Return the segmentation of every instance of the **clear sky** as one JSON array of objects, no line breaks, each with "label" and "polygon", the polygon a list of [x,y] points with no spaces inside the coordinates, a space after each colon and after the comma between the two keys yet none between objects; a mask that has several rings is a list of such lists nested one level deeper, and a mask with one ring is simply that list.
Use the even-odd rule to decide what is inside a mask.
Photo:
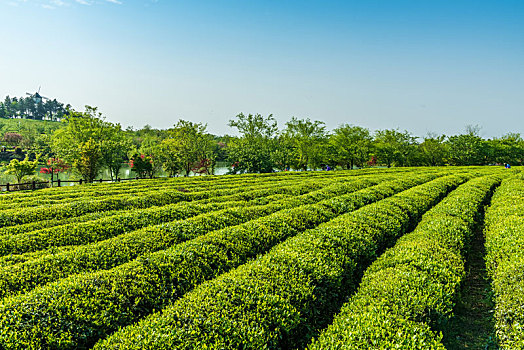
[{"label": "clear sky", "polygon": [[524,132],[524,0],[437,0],[282,1],[272,0],[192,0],[0,0],[0,96],[21,96],[42,86],[41,94],[70,104],[79,111],[86,105],[98,106],[110,121],[140,127],[146,124],[159,128],[171,127],[179,118],[208,124],[208,131],[217,134],[232,133],[226,122],[239,113],[273,113],[281,126],[293,116],[321,120],[331,129],[343,123],[365,126],[371,129],[401,128],[423,137],[428,131],[450,135],[462,132],[467,124],[480,124],[483,137],[499,136],[507,132]]}]

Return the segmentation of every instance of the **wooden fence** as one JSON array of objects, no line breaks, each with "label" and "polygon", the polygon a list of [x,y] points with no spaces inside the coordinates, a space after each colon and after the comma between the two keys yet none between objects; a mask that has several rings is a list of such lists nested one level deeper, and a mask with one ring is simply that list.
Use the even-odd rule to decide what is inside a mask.
[{"label": "wooden fence", "polygon": [[[62,187],[63,184],[68,183],[77,183],[81,185],[89,182],[81,179],[79,180],[59,180],[46,181],[40,182],[35,181],[24,183],[14,183],[0,184],[0,192],[5,191],[9,192],[23,190],[34,190],[52,187]],[[109,179],[103,179],[93,180],[93,183],[114,182],[118,182],[131,180],[150,179],[155,179],[160,177],[136,177],[134,178],[118,178],[113,180]]]}]

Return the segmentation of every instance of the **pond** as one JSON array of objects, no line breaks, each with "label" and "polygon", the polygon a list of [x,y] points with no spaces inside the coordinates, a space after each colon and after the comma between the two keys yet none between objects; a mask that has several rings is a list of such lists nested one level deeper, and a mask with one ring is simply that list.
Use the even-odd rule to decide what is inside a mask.
[{"label": "pond", "polygon": [[[130,167],[126,162],[122,167],[120,171],[120,178],[132,178],[136,177],[136,173],[132,172]],[[0,171],[0,184],[12,183],[16,183],[16,176],[6,174],[2,171]],[[224,175],[228,172],[227,163],[225,162],[218,162],[215,168],[215,175]],[[67,172],[65,173],[60,173],[58,177],[62,180],[77,180],[80,178],[72,172]],[[51,175],[39,173],[40,169],[47,166],[42,165],[38,167],[36,175],[40,178],[47,180],[51,180]],[[110,179],[110,175],[108,170],[105,168],[97,178]],[[156,177],[166,177],[169,175],[162,169],[154,173]],[[189,176],[195,176],[192,172]],[[56,174],[55,179],[56,181]]]}]

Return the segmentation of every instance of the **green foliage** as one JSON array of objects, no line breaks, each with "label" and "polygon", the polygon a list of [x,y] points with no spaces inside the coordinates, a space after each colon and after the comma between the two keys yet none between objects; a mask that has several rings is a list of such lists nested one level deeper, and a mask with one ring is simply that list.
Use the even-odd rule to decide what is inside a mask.
[{"label": "green foliage", "polygon": [[292,117],[291,121],[287,122],[284,132],[291,140],[294,149],[293,154],[293,167],[296,169],[307,170],[308,167],[314,170],[320,167],[322,162],[326,146],[327,146],[327,138],[324,121],[311,121],[309,118],[305,119],[299,119]]},{"label": "green foliage", "polygon": [[164,169],[169,175],[171,177],[172,177],[183,172],[184,164],[182,161],[178,151],[180,144],[178,140],[173,138],[165,139],[160,143],[158,153]]},{"label": "green foliage", "polygon": [[202,163],[203,160],[209,160],[214,161],[212,137],[206,133],[206,125],[183,120],[180,120],[173,128],[168,130],[169,137],[161,142],[160,147],[160,157],[165,169],[172,176],[179,173],[184,173],[185,176],[189,176],[189,174],[196,164]]},{"label": "green foliage", "polygon": [[[444,195],[469,178],[489,173],[514,174],[519,168],[510,171],[494,168],[419,169],[403,168],[326,172],[288,172],[234,176],[160,179],[56,188],[27,193],[0,195],[0,312],[0,348],[89,348],[99,339],[98,348],[304,348],[310,340],[329,324],[335,314],[356,288],[361,274],[386,248],[398,243],[377,261],[366,274],[374,274],[368,285],[376,286],[367,295],[381,295],[383,285],[395,287],[387,295],[366,300],[380,307],[367,309],[353,318],[363,334],[353,345],[386,348],[383,339],[393,340],[398,347],[442,348],[436,330],[445,325],[463,269],[463,253],[467,248],[472,226],[478,221],[483,198],[496,179],[473,180],[429,211]],[[417,226],[417,231],[396,239]]]},{"label": "green foliage", "polygon": [[524,164],[524,141],[519,134],[513,133],[508,133],[500,138],[496,138],[492,140],[488,140],[487,143],[491,148],[493,153],[493,157],[492,161],[503,164],[503,163],[518,164]]},{"label": "green foliage", "polygon": [[131,147],[131,143],[124,133],[119,130],[119,128],[114,128],[109,138],[101,141],[100,148],[102,163],[109,171],[111,180],[113,180],[119,177],[120,170],[123,166],[123,162],[127,157],[127,153]]},{"label": "green foliage", "polygon": [[491,206],[487,208],[485,231],[487,256],[486,257],[486,265],[492,281],[492,287],[494,294],[495,308],[496,332],[501,349],[524,349],[524,288],[524,257],[522,253],[524,249],[524,179],[515,177],[503,181],[502,185],[497,190],[492,199]]},{"label": "green foliage", "polygon": [[175,202],[191,200],[197,198],[207,198],[212,194],[208,193],[186,193],[170,190],[172,191],[160,191],[152,193],[147,193],[140,196],[128,195],[116,196],[104,199],[97,200],[87,199],[70,203],[65,203],[50,207],[29,207],[20,209],[16,208],[5,210],[0,212],[0,224],[3,226],[8,226],[26,223],[51,218],[64,218],[76,216],[97,211],[102,211],[119,209],[144,208],[150,207],[156,205],[164,205]]},{"label": "green foliage", "polygon": [[378,159],[379,163],[386,165],[389,169],[392,165],[401,166],[406,166],[413,165],[413,162],[416,150],[416,138],[407,131],[401,132],[394,129],[377,130],[374,139],[374,145],[375,153]]},{"label": "green foliage", "polygon": [[78,145],[78,158],[72,159],[72,165],[78,172],[82,178],[89,182],[92,182],[98,174],[102,167],[101,152],[100,148],[93,139],[89,139],[84,143]]},{"label": "green foliage", "polygon": [[272,154],[272,146],[270,140],[259,140],[255,141],[244,138],[237,138],[232,140],[228,146],[228,158],[231,163],[230,173],[268,173],[273,172],[273,167],[274,163],[271,156]]},{"label": "green foliage", "polygon": [[21,183],[22,179],[26,176],[35,174],[38,163],[38,159],[31,161],[27,157],[22,161],[15,159],[11,160],[11,161],[6,167],[5,173],[14,175],[16,178],[18,183]]},{"label": "green foliage", "polygon": [[421,159],[424,165],[433,166],[441,166],[445,164],[447,159],[448,151],[448,144],[444,142],[446,138],[446,135],[436,136],[438,135],[429,134],[419,146],[419,148],[421,155]]},{"label": "green foliage", "polygon": [[[282,231],[279,227],[287,228],[290,222],[294,229],[302,230],[315,224],[316,220],[323,220],[317,215],[323,206],[319,204],[317,209],[311,208],[295,209],[273,215],[239,227],[234,227],[208,235],[187,245],[177,246],[173,249],[148,256],[104,273],[95,273],[82,278],[72,277],[46,289],[45,295],[35,290],[33,296],[39,295],[43,297],[41,307],[48,307],[49,317],[53,317],[56,327],[62,327],[60,323],[80,322],[77,329],[69,335],[65,334],[67,326],[63,323],[62,334],[55,339],[47,338],[49,342],[59,341],[65,336],[72,341],[85,331],[89,338],[98,337],[102,329],[93,333],[94,324],[89,325],[87,330],[79,325],[86,323],[81,319],[73,320],[78,316],[83,318],[81,309],[89,306],[93,317],[99,318],[100,322],[97,327],[105,327],[106,331],[115,327],[119,324],[128,324],[133,318],[154,310],[168,300],[191,286],[190,280],[196,281],[216,273],[253,255],[291,234],[288,229]],[[365,179],[352,184],[334,184],[327,188],[295,199],[291,198],[278,203],[252,208],[233,208],[219,211],[182,222],[175,222],[169,225],[158,225],[133,234],[116,237],[112,240],[94,245],[48,256],[42,264],[25,266],[23,275],[36,279],[35,271],[47,272],[42,274],[41,278],[48,278],[51,263],[57,263],[56,273],[61,274],[70,267],[77,269],[90,260],[93,267],[108,266],[108,259],[123,259],[127,255],[136,255],[138,250],[150,249],[154,246],[166,248],[178,242],[214,229],[230,226],[274,212],[280,209],[293,207],[300,203],[314,203],[321,199],[361,188],[375,182]],[[75,298],[81,303],[61,306],[66,308],[70,306],[77,310],[77,316],[72,313],[68,321],[63,318],[54,319],[53,313],[59,309],[51,307],[46,296],[57,295],[65,295],[73,290],[86,296]],[[104,310],[107,301],[102,301],[106,292],[108,298],[120,293],[121,308],[129,310],[123,314],[115,308],[110,316]],[[223,242],[236,236],[245,240],[236,252],[214,254],[221,250]],[[307,192],[311,185],[302,185],[274,191],[284,191],[295,195]],[[142,276],[146,274],[150,276],[142,284],[129,288],[131,275]],[[33,334],[35,342],[47,341],[37,335],[41,329],[36,323]],[[95,303],[89,302],[91,291],[90,285],[98,290]],[[226,256],[231,256],[231,261],[224,261],[222,267],[217,266]],[[186,282],[177,287],[174,282],[183,278]],[[94,305],[99,305],[101,314],[92,309]],[[89,282],[92,276],[98,281],[95,285]],[[82,336],[77,340],[84,344],[87,339]],[[309,215],[311,219],[304,221],[301,215]],[[147,286],[150,282],[157,286],[164,285],[162,288]],[[19,282],[12,279],[3,286]],[[253,238],[245,235],[250,233],[257,233]],[[216,266],[216,270],[209,270],[209,266]],[[346,198],[346,209],[350,200]],[[195,274],[198,269],[202,269],[201,273]],[[129,314],[133,309],[136,316]],[[199,256],[199,260],[195,261],[195,256]],[[250,245],[253,251],[247,250]],[[122,245],[127,241],[127,247]],[[128,299],[130,304],[123,300]],[[265,240],[266,244],[260,244]]]},{"label": "green foliage", "polygon": [[[65,295],[66,291],[85,294],[85,298],[77,298],[84,301],[74,307],[77,311],[92,303],[87,301],[90,289],[88,280],[92,277],[97,280],[97,305],[104,308],[103,285],[107,286],[106,291],[112,295],[121,294],[120,299],[126,298],[132,304],[122,303],[120,307],[136,311],[136,317],[143,316],[147,309],[154,310],[171,298],[183,293],[203,279],[207,279],[245,260],[299,230],[301,231],[315,224],[316,220],[327,220],[318,214],[325,205],[321,202],[314,206],[287,210],[240,226],[232,227],[211,234],[166,251],[151,255],[104,273],[96,273],[82,278],[81,287],[78,279],[74,277],[60,282],[60,286],[69,285],[66,289],[52,287],[49,295]],[[52,255],[47,258],[47,263],[31,264],[25,267],[23,275],[35,276],[34,270],[48,271],[42,277],[47,278],[50,263],[57,263],[56,272],[60,273],[74,262],[75,269],[91,260],[94,266],[100,266],[100,259],[104,259],[103,265],[107,268],[107,260],[117,255],[122,259],[125,254],[135,254],[139,251],[155,245],[167,247],[202,231],[232,225],[274,212],[280,209],[293,207],[305,203],[316,203],[321,199],[348,192],[373,184],[373,180],[365,179],[354,183],[344,184],[334,184],[324,189],[296,198],[286,199],[280,202],[250,209],[232,208],[189,220],[185,223],[180,222],[145,229],[141,234],[143,238],[137,241],[138,233],[127,235],[128,248],[118,247],[126,241],[126,236],[120,236],[107,243],[101,242],[87,250],[92,256],[88,256],[80,249]],[[114,328],[118,324],[127,324],[131,321],[129,312],[126,316],[114,308],[114,314],[108,318],[101,314],[97,316],[107,329]],[[146,274],[150,277],[140,287],[136,286],[130,289],[126,284],[131,276],[141,276]],[[351,201],[359,196],[350,196],[343,201],[337,202],[338,210],[349,209]],[[286,192],[300,194],[312,187],[302,185],[289,188]],[[233,246],[223,247],[225,240],[233,242],[243,241],[236,250]],[[149,282],[166,287],[150,289]],[[17,282],[12,279],[6,279],[6,286]],[[178,286],[173,282],[181,280],[186,282]],[[92,259],[94,254],[98,254],[98,259]],[[112,255],[107,255],[109,247]],[[209,270],[209,266],[214,266],[214,270]],[[83,331],[78,328],[75,334]],[[111,320],[109,324],[102,319]],[[117,279],[119,284],[112,284]],[[337,215],[336,211],[329,215]],[[65,258],[69,255],[69,263]],[[169,241],[170,236],[175,242]]]},{"label": "green foliage", "polygon": [[246,116],[242,112],[235,117],[237,119],[230,120],[228,124],[231,127],[235,127],[240,133],[243,137],[250,140],[265,139],[270,139],[276,134],[277,130],[277,124],[271,113],[266,118],[259,114],[252,115],[251,113]]},{"label": "green foliage", "polygon": [[23,136],[18,145],[30,153],[40,154],[44,157],[51,156],[50,141],[50,137],[54,131],[58,129],[64,125],[64,123],[58,122],[45,121],[22,119],[0,119],[0,132],[3,136],[7,133],[14,133]]},{"label": "green foliage", "polygon": [[19,98],[6,96],[3,102],[0,102],[0,118],[19,118],[39,120],[59,120],[64,117],[71,105],[64,106],[64,104],[59,102],[55,99],[51,100],[47,99],[39,103],[34,100],[33,96],[27,97],[21,97]]},{"label": "green foliage", "polygon": [[272,115],[265,117],[259,114],[252,115],[252,114],[244,115],[242,112],[229,122],[228,126],[236,128],[243,137],[232,139],[228,145],[228,159],[231,164],[230,173],[266,173],[273,172],[274,162],[271,156],[275,150],[275,144],[274,140],[277,130],[277,124]]},{"label": "green foliage", "polygon": [[39,154],[46,158],[49,158],[53,153],[51,146],[52,140],[51,142],[52,138],[51,134],[38,134],[34,140],[33,141],[31,147],[31,151],[37,154]]},{"label": "green foliage", "polygon": [[[327,321],[335,310],[340,291],[346,273],[357,267],[353,259],[364,254],[374,254],[376,245],[384,235],[393,238],[409,227],[410,217],[395,204],[386,199],[348,214],[342,215],[316,228],[304,231],[276,246],[270,252],[251,262],[246,263],[239,268],[200,285],[170,306],[133,326],[124,328],[98,344],[98,348],[140,348],[146,345],[159,349],[176,348],[283,348],[300,346],[312,331]],[[367,204],[361,196],[373,202],[428,180],[430,176],[388,182],[363,191],[368,193],[342,196],[312,207],[296,208],[310,213],[303,212],[294,219],[279,220],[274,223],[282,226],[287,223],[286,231],[297,225],[303,230],[310,228],[311,222],[322,222],[344,212],[343,208],[346,203],[348,211],[356,203]],[[456,180],[443,179],[417,189],[413,195],[427,197],[420,205],[427,207],[443,195]],[[244,250],[244,242],[249,241],[250,233],[241,240],[229,240],[227,251],[234,257],[237,250]],[[305,223],[301,218],[308,218]]]},{"label": "green foliage", "polygon": [[[69,225],[63,228],[71,228],[72,235],[78,238],[86,233],[108,237],[114,235],[113,229],[122,233],[139,227],[143,228],[103,241],[81,246],[48,256],[44,255],[36,259],[29,253],[20,255],[33,257],[27,263],[5,269],[0,269],[2,296],[11,295],[79,272],[96,271],[103,265],[106,269],[129,261],[141,255],[170,247],[172,245],[203,234],[208,231],[242,223],[300,203],[300,200],[292,200],[285,198],[281,194],[303,195],[316,186],[309,185],[293,186],[270,191],[253,189],[240,195],[227,195],[216,201],[206,205],[201,202],[184,203],[146,210],[118,214],[114,212],[113,217],[83,224]],[[34,232],[37,234],[57,237],[62,227]],[[313,196],[305,196],[304,201],[313,200]],[[253,208],[239,210],[242,205]],[[261,196],[267,196],[263,201]],[[22,234],[18,238],[25,238]],[[65,238],[70,240],[75,238]]]},{"label": "green foliage", "polygon": [[[135,201],[135,207],[149,207],[155,204],[164,204],[163,208],[156,207],[134,211],[127,211],[107,218],[81,223],[76,222],[22,234],[5,237],[0,243],[0,255],[33,251],[54,246],[78,244],[93,242],[105,239],[146,226],[179,219],[186,215],[196,215],[206,211],[216,210],[225,206],[221,204],[210,204],[195,203],[197,209],[190,210],[192,205],[181,204],[182,214],[178,211],[179,206],[174,204],[168,205],[170,200],[165,190],[162,199],[143,196],[127,203],[131,207]],[[222,190],[206,191],[206,193],[194,192],[193,197],[215,198],[226,194],[230,200],[237,199],[253,199],[249,196],[259,196],[270,193],[285,193],[289,191],[288,187],[276,188],[252,193],[247,186],[248,191],[241,194],[229,195],[231,190]],[[148,199],[152,200],[157,199],[157,203],[136,203],[138,199]],[[222,202],[219,197],[215,202]]]},{"label": "green foliage", "polygon": [[148,155],[141,154],[141,155],[136,154],[132,156],[129,163],[131,168],[131,171],[135,172],[138,177],[143,178],[149,177],[152,178],[154,171],[154,162],[152,157]]},{"label": "green foliage", "polygon": [[463,254],[468,245],[475,226],[480,218],[478,214],[493,188],[501,181],[496,177],[484,177],[472,180],[461,186],[424,215],[420,223],[413,232],[401,238],[394,247],[385,252],[366,270],[358,291],[342,309],[333,322],[308,349],[366,349],[370,347],[379,349],[446,349],[441,343],[441,335],[433,331],[444,325],[452,313],[454,302],[465,274]]},{"label": "green foliage", "polygon": [[72,164],[74,169],[88,182],[92,182],[104,165],[108,167],[113,177],[116,177],[129,147],[130,143],[126,140],[119,124],[114,124],[104,121],[102,114],[97,111],[97,108],[86,106],[86,111],[83,113],[73,113],[67,119],[67,123],[65,127],[56,131],[53,135],[52,140],[52,150],[61,158]]},{"label": "green foliage", "polygon": [[330,138],[330,143],[333,147],[333,157],[336,164],[346,169],[353,169],[354,166],[363,167],[370,160],[372,149],[372,138],[368,129],[361,127],[344,124],[334,130]]},{"label": "green foliage", "polygon": [[285,171],[290,170],[291,166],[293,163],[293,144],[292,140],[288,135],[284,134],[279,134],[274,140],[274,148],[271,152],[270,156],[271,162],[274,167],[280,171]]},{"label": "green foliage", "polygon": [[484,157],[490,160],[490,154],[483,154],[488,151],[487,144],[479,135],[479,127],[474,127],[468,126],[465,134],[448,137],[447,143],[449,148],[449,161],[451,165],[479,165],[484,164]]}]

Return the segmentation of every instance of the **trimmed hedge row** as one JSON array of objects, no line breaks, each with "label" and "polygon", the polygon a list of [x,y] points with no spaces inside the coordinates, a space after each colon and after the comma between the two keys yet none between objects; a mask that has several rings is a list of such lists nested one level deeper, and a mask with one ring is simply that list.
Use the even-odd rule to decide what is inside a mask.
[{"label": "trimmed hedge row", "polygon": [[41,258],[48,255],[50,256],[54,254],[60,253],[71,250],[76,248],[78,246],[63,246],[61,247],[51,247],[50,249],[34,252],[30,252],[22,254],[11,254],[0,257],[0,269],[6,268],[6,267],[28,262],[34,260]]},{"label": "trimmed hedge row", "polygon": [[[36,286],[65,277],[71,274],[86,271],[95,271],[99,269],[107,269],[129,261],[142,254],[164,249],[170,246],[206,233],[210,231],[238,224],[273,213],[280,210],[314,202],[323,199],[358,190],[372,185],[381,180],[363,179],[349,183],[336,183],[323,189],[292,198],[285,198],[270,204],[251,208],[247,207],[234,207],[197,216],[190,219],[148,227],[93,244],[85,245],[67,251],[55,253],[49,256],[45,255],[21,264],[0,269],[0,296],[4,296],[24,290],[29,290]],[[257,199],[253,202],[258,203],[261,199]]]},{"label": "trimmed hedge row", "polygon": [[[197,202],[185,202],[156,207],[121,212],[121,214],[86,222],[76,222],[44,229],[27,233],[0,237],[0,256],[12,253],[22,253],[46,249],[52,246],[73,245],[85,244],[103,240],[140,228],[176,220],[188,218],[203,213],[223,209],[232,205],[237,206],[242,205],[245,200],[262,197],[272,194],[282,193],[292,195],[299,195],[320,188],[317,183],[306,183],[302,185],[298,185],[258,189],[227,196],[228,202],[219,203],[218,196],[216,202],[205,204]],[[235,203],[231,203],[233,199],[238,201]]]},{"label": "trimmed hedge row", "polygon": [[[106,185],[101,185],[96,187],[88,185],[84,186],[68,186],[57,188],[57,187],[45,189],[39,191],[28,193],[18,192],[7,195],[0,195],[0,208],[4,209],[9,205],[16,205],[20,206],[38,202],[45,203],[45,201],[51,203],[66,199],[71,200],[80,199],[88,197],[101,197],[109,195],[115,195],[136,193],[145,192],[151,190],[158,190],[164,187],[169,188],[181,187],[182,183],[174,183],[168,179],[159,180],[149,181],[146,183],[126,183]],[[204,186],[204,184],[196,184],[188,183],[182,188],[186,190],[196,186]]]},{"label": "trimmed hedge row", "polygon": [[[93,212],[102,211],[140,209],[171,204],[186,201],[191,201],[205,199],[215,199],[221,196],[230,195],[233,190],[228,188],[223,190],[206,190],[198,192],[188,193],[170,190],[160,191],[139,196],[131,195],[122,195],[93,201],[88,199],[86,200],[46,207],[25,208],[0,211],[0,226],[10,226],[48,219],[61,219],[78,216]],[[253,186],[256,188],[263,187],[265,184]],[[253,188],[248,188],[245,190],[250,190]]]},{"label": "trimmed hedge row", "polygon": [[[165,186],[174,187],[179,186],[183,186],[183,188],[199,186],[209,188],[217,185],[234,184],[242,185],[244,183],[254,182],[259,183],[267,181],[268,183],[282,181],[294,181],[299,182],[308,179],[333,179],[344,177],[369,176],[369,175],[407,173],[412,172],[414,168],[399,168],[395,169],[366,169],[354,171],[320,172],[279,173],[267,174],[249,174],[230,176],[214,176],[179,178],[166,178],[133,182],[112,183],[98,184],[89,184],[81,186],[71,186],[45,189],[35,192],[0,193],[0,205],[6,204],[10,202],[22,202],[26,200],[32,201],[36,199],[55,198],[59,199],[64,196],[87,196],[91,193],[117,192],[121,191],[124,195],[126,191],[134,192],[141,191],[147,191],[151,189],[162,189],[158,187]],[[425,172],[431,171],[434,172],[438,170],[434,168],[417,168],[417,171],[421,170]]]},{"label": "trimmed hedge row", "polygon": [[465,276],[464,253],[481,218],[482,209],[494,187],[500,183],[500,177],[489,176],[474,179],[459,187],[435,207],[426,213],[414,231],[399,239],[396,245],[381,256],[366,270],[358,291],[342,309],[333,322],[307,349],[445,349],[441,342],[441,335],[433,331],[445,324],[451,316],[460,285]]},{"label": "trimmed hedge row", "polygon": [[[145,192],[139,195],[131,194],[126,194],[93,200],[88,197],[82,200],[75,201],[51,206],[16,208],[0,211],[0,226],[10,226],[15,225],[52,218],[65,218],[77,216],[92,212],[122,209],[145,208],[153,206],[165,205],[183,201],[189,201],[201,199],[213,198],[231,193],[235,189],[245,187],[240,183],[232,187],[226,187],[223,189],[202,189],[197,192],[182,192],[174,187],[151,193],[151,191]],[[256,182],[254,186],[262,187],[265,183],[257,184]]]},{"label": "trimmed hedge row", "polygon": [[[0,256],[12,253],[17,254],[47,249],[53,246],[74,245],[85,244],[107,239],[143,227],[158,224],[164,222],[188,218],[203,213],[218,210],[228,206],[228,202],[220,204],[213,203],[209,204],[196,204],[183,202],[160,207],[156,207],[140,210],[127,211],[116,215],[86,222],[72,223],[26,233],[0,237]],[[242,201],[238,201],[234,205],[241,205]]]},{"label": "trimmed hedge row", "polygon": [[53,219],[31,222],[26,224],[22,224],[13,226],[1,227],[0,230],[0,237],[5,236],[21,234],[26,233],[33,231],[40,230],[48,228],[71,223],[77,223],[90,221],[112,216],[124,213],[120,210],[113,210],[115,211],[95,212],[86,214],[76,217],[71,217],[63,219]]},{"label": "trimmed hedge row", "polygon": [[[26,294],[5,299],[0,307],[0,344],[5,348],[16,348],[22,346],[52,348],[81,348],[92,345],[95,341],[121,326],[129,324],[165,305],[202,281],[241,263],[291,235],[326,221],[346,211],[392,194],[412,185],[426,181],[435,176],[427,175],[412,180],[394,181],[377,185],[354,193],[325,200],[318,203],[280,212],[242,225],[214,232],[194,241],[149,255],[111,270],[87,274],[79,274],[36,289]],[[321,197],[333,197],[331,193],[305,195],[315,203]],[[30,315],[40,315],[36,319]]]},{"label": "trimmed hedge row", "polygon": [[[129,191],[142,190],[146,191],[152,187],[184,185],[188,187],[193,186],[214,186],[218,184],[240,184],[254,182],[259,183],[265,181],[303,181],[304,179],[333,178],[344,176],[355,176],[368,175],[378,173],[394,173],[399,171],[395,171],[380,169],[368,169],[356,171],[322,172],[300,172],[263,174],[250,174],[231,176],[211,176],[197,177],[148,179],[137,182],[106,183],[100,184],[97,183],[80,186],[68,186],[57,188],[51,188],[45,189],[35,192],[28,192],[4,193],[0,195],[0,205],[14,201],[33,200],[36,198],[50,198],[70,195],[74,196],[86,193],[103,193],[106,191]],[[403,171],[413,171],[413,169],[404,168]]]},{"label": "trimmed hedge row", "polygon": [[[213,189],[241,188],[255,185],[279,183],[279,185],[286,184],[296,184],[302,181],[308,181],[312,180],[319,181],[323,180],[327,181],[331,181],[342,178],[350,178],[355,177],[345,173],[341,173],[336,176],[319,176],[300,179],[291,177],[287,178],[277,177],[242,179],[238,177],[226,177],[224,181],[218,179],[212,182],[191,182],[189,177],[186,181],[172,181],[167,179],[157,180],[146,185],[123,186],[119,184],[102,189],[94,188],[84,190],[69,191],[65,191],[58,189],[52,194],[43,195],[39,192],[34,193],[34,196],[27,197],[12,197],[9,201],[5,201],[0,200],[0,210],[8,209],[13,206],[19,207],[58,204],[63,200],[73,201],[91,198],[102,199],[109,196],[131,194],[139,195],[149,191],[166,190],[180,190],[184,192],[192,192]],[[83,189],[82,185],[75,188]]]},{"label": "trimmed hedge row", "polygon": [[[203,283],[170,306],[132,326],[122,328],[105,340],[100,341],[94,348],[101,349],[132,349],[143,348],[166,349],[257,349],[300,348],[315,330],[327,323],[335,311],[340,299],[347,287],[355,284],[354,273],[368,261],[373,259],[383,242],[390,243],[415,223],[418,218],[409,216],[403,207],[407,202],[412,208],[422,211],[432,206],[452,188],[464,181],[464,177],[452,176],[437,179],[364,207],[288,239],[261,257],[213,280]],[[411,187],[415,183],[406,176],[404,185],[398,182],[398,190]]]},{"label": "trimmed hedge row", "polygon": [[[94,191],[76,192],[72,194],[65,193],[56,195],[51,199],[48,197],[43,199],[36,197],[30,200],[26,200],[18,202],[0,203],[0,210],[15,209],[25,208],[30,206],[55,205],[60,204],[67,201],[69,203],[81,201],[88,199],[91,200],[95,199],[100,200],[110,198],[116,195],[129,195],[142,196],[150,192],[159,191],[178,191],[186,193],[203,192],[201,191],[211,190],[215,191],[220,190],[233,190],[247,187],[267,185],[276,183],[278,185],[290,185],[297,184],[297,181],[290,179],[282,179],[278,181],[270,181],[266,179],[256,180],[245,181],[231,181],[218,183],[190,184],[172,183],[165,181],[156,186],[150,186],[123,190],[118,190],[109,188],[105,191]],[[320,178],[315,180],[315,182],[326,181],[333,181],[333,179]]]},{"label": "trimmed hedge row", "polygon": [[[49,252],[53,254],[67,250],[76,249],[79,245],[73,245],[69,246],[53,246],[45,250],[34,251],[18,254],[12,254],[0,256],[0,268],[4,266],[13,265],[44,257]],[[243,201],[231,201],[223,204],[224,208],[235,207],[235,205],[244,206],[261,206],[283,200],[289,197],[289,195],[283,194],[277,194],[269,196],[251,199],[247,202]],[[84,222],[101,218],[106,218],[113,215],[122,215],[122,211],[115,211],[113,212],[107,212],[109,215],[103,215],[107,213],[95,213],[88,214],[85,216],[55,221],[47,225],[43,225],[43,227],[51,226],[49,227],[57,226],[60,224],[79,222]],[[15,228],[19,226],[17,226],[4,228],[6,229]],[[47,223],[47,221],[34,223]],[[161,224],[166,224],[169,222],[164,222]],[[21,231],[25,232],[27,229]],[[218,197],[222,199],[224,197]]]},{"label": "trimmed hedge row", "polygon": [[68,203],[47,207],[41,207],[4,210],[0,212],[0,226],[10,226],[54,218],[60,219],[77,216],[98,211],[107,211],[119,209],[130,209],[147,208],[153,206],[165,205],[185,201],[190,201],[196,199],[209,198],[208,192],[190,194],[173,191],[163,191],[155,193],[148,193],[147,195],[136,197],[132,195],[124,195],[95,201],[87,200]]},{"label": "trimmed hedge row", "polygon": [[491,278],[495,304],[495,328],[500,347],[504,349],[524,349],[524,177],[519,178],[513,178],[504,181],[494,194],[491,205],[486,212],[485,228],[486,246],[486,265]]},{"label": "trimmed hedge row", "polygon": [[[33,231],[45,229],[52,227],[74,223],[78,223],[95,220],[119,214],[125,213],[125,210],[113,210],[111,211],[97,212],[85,214],[80,216],[54,219],[36,221],[21,225],[2,227],[0,229],[0,237],[6,235],[13,235],[27,233]],[[255,191],[257,196],[261,197],[261,203],[264,201],[263,196],[281,192],[283,188],[282,183],[278,182],[275,186],[268,188],[266,183],[257,184],[252,186],[243,186],[240,193],[237,188],[229,188],[228,191],[235,194],[226,194],[210,198],[192,201],[192,203],[214,203],[238,200],[244,200],[253,199]],[[302,184],[310,184],[314,187],[319,188],[335,182],[321,179],[314,181],[303,182]],[[336,179],[336,183],[351,181],[349,178]],[[286,183],[285,188],[292,188],[298,185]]]}]

